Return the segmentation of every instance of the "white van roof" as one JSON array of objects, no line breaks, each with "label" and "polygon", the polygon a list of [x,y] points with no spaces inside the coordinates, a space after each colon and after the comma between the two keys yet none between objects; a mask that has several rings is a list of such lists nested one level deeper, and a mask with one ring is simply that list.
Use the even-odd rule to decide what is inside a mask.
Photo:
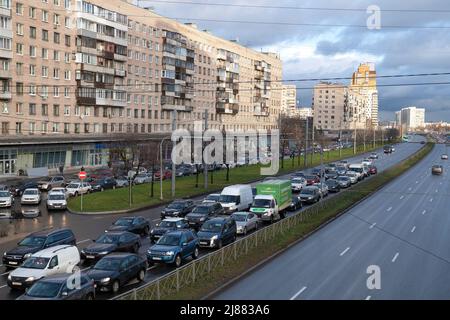
[{"label": "white van roof", "polygon": [[232,185],[234,186],[225,187],[222,192],[222,194],[235,195],[239,195],[241,190],[246,189],[250,189],[251,191],[251,186],[249,185]]},{"label": "white van roof", "polygon": [[77,250],[78,250],[75,246],[67,245],[58,245],[60,246],[56,246],[52,247],[39,251],[32,255],[34,257],[39,257],[50,258],[54,256],[59,251],[64,250],[70,248],[74,248]]}]

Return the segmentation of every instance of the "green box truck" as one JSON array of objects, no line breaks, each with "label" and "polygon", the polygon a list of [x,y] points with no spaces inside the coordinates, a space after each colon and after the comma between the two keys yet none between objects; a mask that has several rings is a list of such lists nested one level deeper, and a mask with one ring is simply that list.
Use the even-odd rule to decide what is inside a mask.
[{"label": "green box truck", "polygon": [[268,221],[273,222],[284,217],[284,212],[290,205],[292,201],[292,195],[291,182],[288,180],[272,180],[261,183],[256,186],[256,195],[250,211],[254,213],[264,221]]}]

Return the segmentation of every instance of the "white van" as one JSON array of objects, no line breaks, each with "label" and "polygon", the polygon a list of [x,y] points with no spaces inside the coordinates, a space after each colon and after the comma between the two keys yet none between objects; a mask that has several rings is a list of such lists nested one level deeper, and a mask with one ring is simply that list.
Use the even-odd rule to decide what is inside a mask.
[{"label": "white van", "polygon": [[358,180],[360,181],[364,179],[365,177],[366,172],[363,164],[351,164],[348,169],[349,171],[353,171],[357,173],[358,175]]},{"label": "white van", "polygon": [[14,289],[20,289],[24,290],[32,285],[37,281],[45,277],[56,274],[65,273],[70,273],[74,272],[76,267],[80,262],[80,255],[76,246],[65,245],[61,245],[42,250],[33,254],[31,257],[25,260],[21,267],[17,268],[9,274],[7,282],[9,286]]},{"label": "white van", "polygon": [[248,211],[253,203],[253,196],[252,187],[249,185],[235,185],[224,188],[220,196],[219,201],[227,214],[231,214],[235,212],[242,211]]}]

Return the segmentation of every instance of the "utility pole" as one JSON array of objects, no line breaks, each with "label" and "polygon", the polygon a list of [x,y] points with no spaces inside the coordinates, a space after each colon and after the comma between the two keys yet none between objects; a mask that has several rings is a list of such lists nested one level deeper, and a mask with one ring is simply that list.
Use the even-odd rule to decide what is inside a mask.
[{"label": "utility pole", "polygon": [[366,150],[366,126],[363,131],[363,139],[364,153]]},{"label": "utility pole", "polygon": [[[175,198],[176,190],[176,165],[174,160],[172,157],[172,173],[171,177],[172,183],[171,188],[172,194],[172,198]],[[177,112],[178,111],[174,110],[172,112],[172,132],[174,132],[177,128],[176,122],[177,120]],[[174,140],[172,143],[172,153],[174,149],[175,151],[175,147],[176,145]]]},{"label": "utility pole", "polygon": [[307,165],[307,157],[308,151],[307,153],[308,148],[309,134],[309,117],[306,117],[306,131],[305,142],[304,159],[304,165],[305,169]]},{"label": "utility pole", "polygon": [[312,131],[312,141],[311,148],[312,146],[311,159],[311,166],[313,163],[313,159],[315,151],[315,141],[314,143],[315,137],[315,127],[313,122]]},{"label": "utility pole", "polygon": [[354,154],[358,153],[357,152],[357,145],[356,147],[357,139],[357,133],[356,122],[355,120],[354,129],[354,147],[353,145],[354,150]]},{"label": "utility pole", "polygon": [[[207,164],[206,164],[204,159],[204,155],[202,155],[203,160],[204,172],[204,187],[206,191],[208,188],[208,169]],[[204,131],[208,130],[208,109],[205,109],[204,119],[205,121],[204,125],[205,125]]]},{"label": "utility pole", "polygon": [[373,128],[373,147],[375,150],[376,146],[376,130],[374,126]]}]

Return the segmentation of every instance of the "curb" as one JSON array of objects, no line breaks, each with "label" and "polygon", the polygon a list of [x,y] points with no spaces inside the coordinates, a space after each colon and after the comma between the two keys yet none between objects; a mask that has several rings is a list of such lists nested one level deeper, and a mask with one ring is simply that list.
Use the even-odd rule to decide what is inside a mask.
[{"label": "curb", "polygon": [[[372,196],[379,191],[395,181],[399,177],[400,177],[422,161],[423,161],[424,157],[412,167],[401,174],[401,175],[382,185],[369,194],[359,200],[351,205],[347,208],[322,224],[315,229],[291,243],[284,248],[276,252],[245,271],[245,272],[235,277],[200,299],[201,300],[209,300],[222,291],[226,289],[231,286],[239,280],[246,277],[246,276],[262,267],[265,264],[269,262],[284,253],[291,248],[296,245],[300,243],[310,237],[314,234],[327,226],[342,216],[346,214],[351,210]],[[408,158],[403,160],[405,161],[415,155],[415,153]],[[420,149],[417,151],[420,152],[424,147]],[[433,147],[430,152],[435,148]]]},{"label": "curb", "polygon": [[[117,211],[95,212],[82,212],[74,211],[67,207],[67,211],[71,214],[83,216],[95,216],[118,215],[132,213],[144,210],[149,210],[157,208],[161,206],[167,205],[176,199],[173,199],[169,201],[164,201],[158,204],[123,210]],[[208,195],[222,190],[222,188],[218,189],[210,190],[207,192],[201,193],[190,197],[182,198],[178,199],[191,199]],[[376,149],[360,153],[346,158],[342,158],[341,160],[351,158],[351,157],[364,155],[379,149],[383,147],[381,147]],[[290,170],[282,174],[275,176],[276,177],[284,176],[285,175],[289,175],[299,170],[300,168]],[[251,180],[244,183],[249,184],[259,182],[264,180],[262,179],[255,180]],[[338,159],[332,161],[324,161],[324,165],[338,161],[340,160]],[[306,170],[314,167],[310,167],[303,168],[300,170]]]}]

